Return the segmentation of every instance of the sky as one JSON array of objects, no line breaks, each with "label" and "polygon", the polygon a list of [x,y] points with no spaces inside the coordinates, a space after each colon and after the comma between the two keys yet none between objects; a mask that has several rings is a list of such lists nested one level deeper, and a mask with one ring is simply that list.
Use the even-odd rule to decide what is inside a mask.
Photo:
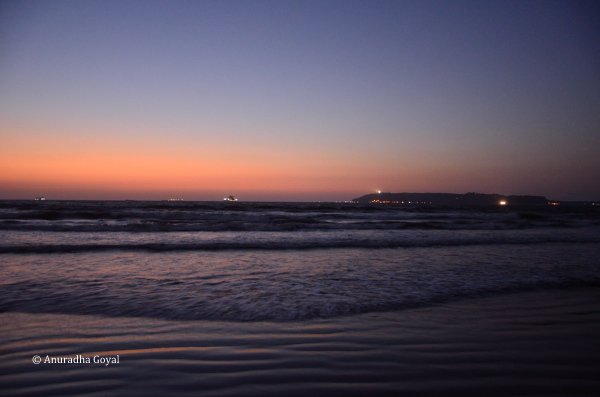
[{"label": "sky", "polygon": [[115,199],[161,199],[176,197],[192,200],[218,200],[232,193],[242,200],[346,200],[378,190],[397,192],[471,192],[544,195],[554,199],[600,199],[600,8],[593,1],[79,1],[0,1],[0,198]]}]

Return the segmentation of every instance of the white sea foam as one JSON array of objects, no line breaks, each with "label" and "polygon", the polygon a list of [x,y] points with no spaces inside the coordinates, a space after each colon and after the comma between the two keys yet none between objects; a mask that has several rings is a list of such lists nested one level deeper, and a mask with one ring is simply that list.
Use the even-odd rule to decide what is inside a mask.
[{"label": "white sea foam", "polygon": [[148,317],[179,320],[278,321],[299,320],[318,317],[330,317],[375,311],[397,310],[493,293],[526,289],[580,285],[596,285],[600,283],[600,244],[562,243],[543,244],[450,246],[376,250],[359,248],[298,251],[284,250],[148,253],[127,251],[98,253],[46,255],[20,255],[4,254],[0,293],[0,311],[13,311]]}]

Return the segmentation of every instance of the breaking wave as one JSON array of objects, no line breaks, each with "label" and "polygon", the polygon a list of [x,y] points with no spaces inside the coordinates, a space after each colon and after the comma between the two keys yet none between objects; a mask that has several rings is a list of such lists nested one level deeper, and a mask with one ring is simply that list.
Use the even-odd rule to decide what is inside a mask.
[{"label": "breaking wave", "polygon": [[308,251],[300,255],[294,252],[278,251],[232,252],[183,252],[147,254],[131,252],[125,253],[67,254],[56,256],[33,257],[25,255],[14,256],[0,288],[0,311],[146,317],[176,320],[275,321],[290,321],[419,307],[502,292],[555,287],[600,286],[600,244],[551,244],[549,245],[482,246],[375,250]]},{"label": "breaking wave", "polygon": [[485,210],[455,210],[424,208],[403,208],[360,206],[356,204],[282,203],[245,203],[235,204],[213,203],[111,202],[58,202],[37,203],[25,202],[0,202],[0,230],[23,231],[119,232],[235,231],[291,231],[314,230],[500,230],[553,227],[575,227],[600,225],[600,213],[592,211],[565,211],[544,209],[527,211]]},{"label": "breaking wave", "polygon": [[134,251],[157,252],[182,251],[218,251],[241,250],[301,250],[359,248],[372,249],[461,246],[484,245],[516,245],[562,243],[600,243],[600,235],[543,235],[518,236],[495,235],[472,237],[458,237],[453,239],[435,238],[413,239],[406,238],[396,239],[389,238],[377,239],[330,239],[316,240],[308,239],[241,241],[211,241],[188,243],[136,243],[132,244],[112,243],[104,244],[100,243],[84,244],[42,244],[36,245],[28,244],[0,246],[0,254],[38,254],[113,251]]}]

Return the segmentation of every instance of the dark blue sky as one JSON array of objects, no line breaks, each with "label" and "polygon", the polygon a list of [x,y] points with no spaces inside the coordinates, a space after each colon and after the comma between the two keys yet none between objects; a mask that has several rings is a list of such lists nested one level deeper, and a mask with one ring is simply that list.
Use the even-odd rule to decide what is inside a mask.
[{"label": "dark blue sky", "polygon": [[211,199],[225,192],[239,192],[252,199],[344,199],[379,188],[389,191],[471,191],[545,194],[559,199],[600,198],[600,12],[595,2],[569,1],[357,1],[3,1],[0,6],[0,135],[5,143],[0,151],[0,189],[3,197],[26,196],[40,191],[61,193],[66,198],[161,198],[167,192],[180,192],[190,198]]}]

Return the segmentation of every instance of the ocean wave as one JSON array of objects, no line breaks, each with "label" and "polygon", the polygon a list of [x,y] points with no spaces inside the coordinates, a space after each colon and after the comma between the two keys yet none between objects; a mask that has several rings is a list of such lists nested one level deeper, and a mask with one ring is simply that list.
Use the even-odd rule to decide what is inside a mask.
[{"label": "ocean wave", "polygon": [[344,248],[371,249],[434,247],[492,245],[517,245],[563,243],[600,243],[600,236],[596,235],[498,235],[483,235],[474,237],[436,238],[362,239],[351,238],[347,239],[300,239],[294,240],[293,236],[286,240],[226,241],[175,242],[117,243],[40,244],[17,244],[0,246],[0,254],[37,254],[121,251],[165,252],[174,251],[219,251],[264,250],[268,251],[291,250],[340,249]]},{"label": "ocean wave", "polygon": [[356,219],[351,218],[341,219],[323,215],[307,217],[264,217],[260,219],[253,217],[229,219],[222,217],[218,219],[132,219],[105,221],[94,221],[77,219],[56,221],[34,220],[29,221],[10,219],[0,220],[0,231],[61,232],[126,232],[135,233],[202,232],[215,232],[238,231],[255,232],[286,231],[290,232],[301,231],[390,230],[510,230],[539,229],[551,227],[558,228],[578,228],[600,226],[600,223],[594,221],[573,219],[569,220],[549,219],[542,221],[511,219],[496,220],[484,219],[470,219],[466,217],[462,219],[396,219],[392,218]]},{"label": "ocean wave", "polygon": [[339,250],[309,250],[301,252],[279,250],[231,251],[180,251],[148,254],[143,252],[100,252],[85,255],[69,254],[36,256],[24,255],[4,255],[1,268],[0,311],[61,313],[148,317],[179,320],[288,321],[408,308],[501,292],[538,288],[600,285],[600,244],[549,244],[489,245],[453,245],[436,248]]},{"label": "ocean wave", "polygon": [[225,231],[288,231],[311,230],[496,230],[553,227],[582,227],[600,225],[600,213],[592,211],[533,210],[529,211],[480,210],[457,210],[422,208],[390,208],[362,206],[354,204],[280,203],[243,203],[231,205],[220,203],[203,203],[119,202],[50,202],[42,204],[28,203],[0,202],[0,230],[15,231],[129,232]]},{"label": "ocean wave", "polygon": [[[114,295],[108,295],[95,292],[91,294],[82,290],[83,285],[75,286],[56,292],[61,287],[27,283],[5,286],[0,296],[0,312],[15,312],[94,315],[113,317],[140,317],[182,321],[208,320],[213,321],[299,321],[317,318],[327,318],[375,312],[396,311],[431,306],[464,299],[479,298],[495,294],[561,288],[600,287],[600,278],[585,278],[549,281],[539,280],[523,280],[505,285],[494,285],[471,286],[443,291],[428,291],[411,294],[403,294],[399,291],[399,296],[380,297],[376,300],[368,299],[359,301],[357,296],[344,299],[321,296],[321,303],[313,300],[290,302],[273,299],[257,302],[235,296],[228,300],[219,300],[207,301],[181,295],[166,299],[160,294],[150,294],[141,297],[129,295],[129,300],[114,299]],[[181,287],[181,281],[170,284]],[[14,298],[20,294],[27,298]]]}]

